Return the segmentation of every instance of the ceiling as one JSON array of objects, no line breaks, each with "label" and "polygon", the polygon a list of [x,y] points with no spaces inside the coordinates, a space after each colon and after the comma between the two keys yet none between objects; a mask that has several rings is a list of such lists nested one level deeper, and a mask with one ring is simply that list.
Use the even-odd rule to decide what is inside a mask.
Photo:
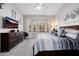
[{"label": "ceiling", "polygon": [[42,6],[43,4],[46,8],[41,9],[43,10],[38,10],[34,8],[40,3],[15,3],[14,5],[20,10],[23,15],[56,15],[56,14],[63,4],[64,3],[42,3]]}]

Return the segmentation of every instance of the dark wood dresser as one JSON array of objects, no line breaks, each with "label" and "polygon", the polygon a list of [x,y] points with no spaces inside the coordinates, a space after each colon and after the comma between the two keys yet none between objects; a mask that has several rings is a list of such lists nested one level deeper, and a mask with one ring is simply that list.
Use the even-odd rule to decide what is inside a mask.
[{"label": "dark wood dresser", "polygon": [[9,33],[1,33],[1,52],[6,51],[8,51],[17,44],[22,41],[23,41],[23,36],[24,38],[23,32],[11,32]]}]

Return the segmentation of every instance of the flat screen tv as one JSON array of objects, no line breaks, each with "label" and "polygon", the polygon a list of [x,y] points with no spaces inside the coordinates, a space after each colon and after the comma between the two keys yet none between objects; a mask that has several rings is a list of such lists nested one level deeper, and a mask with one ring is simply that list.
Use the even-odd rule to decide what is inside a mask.
[{"label": "flat screen tv", "polygon": [[3,20],[3,26],[1,27],[6,28],[18,28],[18,21],[13,19],[9,17],[4,17]]}]

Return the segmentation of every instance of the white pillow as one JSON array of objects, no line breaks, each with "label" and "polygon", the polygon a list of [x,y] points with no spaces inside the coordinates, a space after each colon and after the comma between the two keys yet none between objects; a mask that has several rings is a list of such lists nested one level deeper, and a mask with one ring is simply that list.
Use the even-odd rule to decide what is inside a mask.
[{"label": "white pillow", "polygon": [[66,37],[72,38],[73,39],[77,39],[77,37],[78,33],[68,33],[70,32],[66,33]]},{"label": "white pillow", "polygon": [[62,30],[58,29],[57,34],[59,36],[61,36],[62,32]]},{"label": "white pillow", "polygon": [[77,39],[79,39],[79,34],[78,32]]},{"label": "white pillow", "polygon": [[58,36],[65,36],[65,33],[63,29],[59,29],[57,33]]}]

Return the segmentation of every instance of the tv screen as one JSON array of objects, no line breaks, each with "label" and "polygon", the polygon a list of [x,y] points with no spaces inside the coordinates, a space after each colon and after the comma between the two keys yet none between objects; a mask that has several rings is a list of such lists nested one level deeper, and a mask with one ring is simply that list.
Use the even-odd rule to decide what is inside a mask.
[{"label": "tv screen", "polygon": [[18,28],[18,21],[13,19],[9,17],[5,17],[4,19],[3,17],[3,28]]}]

